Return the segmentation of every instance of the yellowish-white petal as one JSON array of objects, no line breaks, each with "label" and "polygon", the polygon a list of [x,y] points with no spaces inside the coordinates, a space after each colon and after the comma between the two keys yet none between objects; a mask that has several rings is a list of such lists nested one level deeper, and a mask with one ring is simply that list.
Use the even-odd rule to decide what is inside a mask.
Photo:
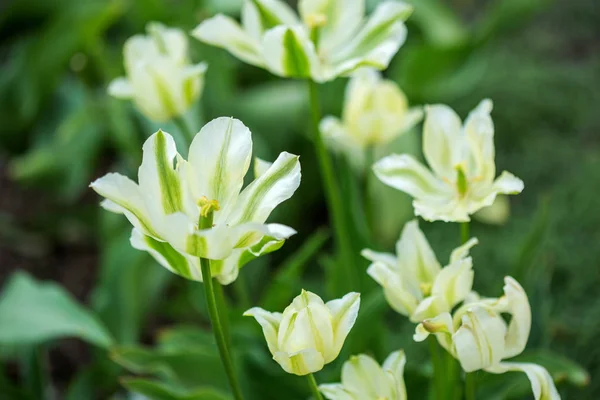
[{"label": "yellowish-white petal", "polygon": [[273,359],[288,373],[303,376],[320,371],[324,365],[323,355],[314,349],[306,349],[295,353],[277,352],[273,355]]},{"label": "yellowish-white petal", "polygon": [[526,346],[529,336],[531,328],[532,318],[531,310],[527,295],[522,286],[512,277],[505,277],[504,292],[508,306],[506,311],[510,312],[512,317],[509,323],[506,338],[506,345],[504,358],[509,358],[522,353]]},{"label": "yellowish-white petal", "polygon": [[426,160],[432,169],[439,177],[443,177],[452,182],[456,180],[456,171],[455,167],[464,160],[466,149],[466,141],[462,131],[462,122],[456,112],[446,105],[439,104],[425,107],[426,114],[423,129],[423,149]]},{"label": "yellowish-white petal", "polygon": [[314,46],[307,33],[301,26],[285,26],[281,25],[274,28],[266,32],[262,41],[261,48],[265,63],[268,69],[275,74],[283,77],[302,78],[312,78],[319,82],[320,64]]},{"label": "yellowish-white petal", "polygon": [[273,356],[278,351],[277,342],[277,334],[282,318],[282,314],[269,312],[259,307],[254,307],[244,312],[243,316],[249,316],[254,317],[261,326],[270,352]]},{"label": "yellowish-white petal", "polygon": [[263,160],[258,157],[255,157],[254,162],[254,178],[256,179],[262,176],[273,164],[274,163]]},{"label": "yellowish-white petal", "polygon": [[242,29],[238,22],[231,18],[221,14],[219,14],[209,19],[204,21],[193,30],[192,36],[205,43],[225,49],[235,56],[243,61],[252,65],[260,66],[264,65],[260,50],[260,43],[257,38],[250,35]]},{"label": "yellowish-white petal", "polygon": [[342,370],[342,383],[347,391],[353,394],[356,398],[365,399],[391,399],[393,394],[391,385],[386,374],[378,363],[371,357],[365,354],[361,354],[356,356],[351,356],[349,360],[344,363]]},{"label": "yellowish-white petal", "polygon": [[503,171],[501,175],[494,181],[494,187],[499,193],[506,194],[517,194],[521,192],[524,188],[524,184],[522,180],[518,178],[509,172]]},{"label": "yellowish-white petal", "polygon": [[450,351],[452,346],[452,336],[454,333],[451,314],[447,312],[439,315],[433,318],[425,320],[417,325],[413,339],[417,342],[423,342],[431,334],[435,335],[438,341],[446,350]]},{"label": "yellowish-white petal", "polygon": [[495,159],[494,136],[494,127],[492,119],[490,115],[493,105],[490,99],[484,99],[480,103],[469,115],[465,121],[464,126],[464,134],[468,144],[470,161],[468,174],[473,177],[477,177],[485,182],[491,182],[495,176]]},{"label": "yellowish-white petal", "polygon": [[409,289],[402,281],[396,269],[385,263],[379,261],[375,261],[367,268],[367,274],[373,278],[384,290],[385,297],[388,303],[394,310],[403,315],[410,316],[414,311],[419,303],[419,299],[414,291]]},{"label": "yellowish-white petal", "polygon": [[406,356],[404,350],[400,350],[392,353],[387,357],[382,366],[383,370],[391,374],[393,378],[395,385],[395,393],[396,395],[395,400],[407,400],[407,395],[405,383],[404,378],[404,370],[406,363]]},{"label": "yellowish-white petal", "polygon": [[503,362],[488,368],[485,371],[496,374],[500,374],[511,371],[524,372],[530,381],[535,400],[560,400],[561,398],[558,392],[551,376],[545,368],[539,365],[531,363]]},{"label": "yellowish-white petal", "polygon": [[116,98],[123,99],[131,99],[134,95],[134,91],[128,79],[124,77],[120,77],[113,80],[109,85],[107,89],[108,94]]},{"label": "yellowish-white petal", "polygon": [[469,256],[469,252],[471,248],[478,244],[478,238],[471,238],[466,242],[452,251],[450,258],[450,263],[456,262]]},{"label": "yellowish-white petal", "polygon": [[280,0],[244,0],[242,8],[242,24],[247,33],[254,39],[259,40],[265,32],[277,26],[283,25],[292,26],[301,24],[294,10],[284,1]]},{"label": "yellowish-white petal", "polygon": [[507,195],[497,195],[492,205],[482,208],[476,212],[473,216],[475,219],[481,222],[494,225],[502,225],[506,223],[510,215],[510,203]]},{"label": "yellowish-white petal", "polygon": [[442,269],[435,279],[432,290],[432,295],[437,296],[444,299],[444,303],[449,308],[441,311],[450,311],[456,305],[464,300],[467,295],[471,292],[474,276],[472,259],[468,257],[456,261]]},{"label": "yellowish-white petal", "polygon": [[353,395],[354,394],[349,393],[341,383],[334,384],[322,384],[318,386],[319,391],[324,395],[326,399],[333,400],[360,400]]},{"label": "yellowish-white petal", "polygon": [[408,282],[418,289],[421,284],[431,284],[440,271],[441,267],[430,245],[422,231],[420,230],[417,219],[407,222],[403,229],[399,240],[396,245],[396,253],[398,256],[399,267],[406,273],[404,275],[410,277],[411,282]]},{"label": "yellowish-white petal", "polygon": [[327,302],[326,305],[331,313],[334,338],[333,348],[331,350],[330,357],[325,357],[333,359],[339,354],[346,338],[357,319],[358,313],[360,306],[360,293],[351,292],[338,299]]}]

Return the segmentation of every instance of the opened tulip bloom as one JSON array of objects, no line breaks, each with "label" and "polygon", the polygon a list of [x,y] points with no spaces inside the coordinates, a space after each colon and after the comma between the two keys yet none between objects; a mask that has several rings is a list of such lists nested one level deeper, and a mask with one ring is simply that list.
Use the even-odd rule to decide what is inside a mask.
[{"label": "opened tulip bloom", "polygon": [[118,98],[133,100],[138,109],[148,118],[154,121],[165,121],[184,114],[201,94],[204,86],[204,75],[207,68],[206,63],[190,64],[188,57],[188,40],[186,34],[180,29],[168,28],[158,23],[150,23],[147,28],[148,36],[136,35],[126,41],[124,48],[124,63],[127,76],[115,79],[108,88],[109,94]]},{"label": "opened tulip bloom", "polygon": [[365,0],[300,0],[298,5],[299,15],[283,0],[243,0],[241,24],[231,18],[220,14],[203,22],[191,34],[203,42],[224,48],[244,62],[266,69],[279,76],[298,78],[309,78],[317,82],[329,81],[339,76],[344,76],[364,65],[384,70],[407,37],[404,22],[412,12],[412,7],[405,3],[397,1],[385,1],[378,6],[371,17],[365,20]]},{"label": "opened tulip bloom", "polygon": [[269,349],[275,361],[288,373],[299,375],[306,375],[319,371],[338,356],[345,340],[356,320],[360,304],[360,293],[350,293],[341,298],[324,303],[322,299],[316,294],[303,290],[282,313],[266,311],[256,307],[246,311],[243,315],[254,317],[261,326]]},{"label": "opened tulip bloom", "polygon": [[178,154],[172,137],[167,133],[158,130],[143,145],[143,160],[138,172],[139,184],[118,173],[110,173],[92,183],[91,187],[106,199],[102,204],[108,210],[124,214],[134,227],[131,242],[135,248],[147,251],[161,264],[171,271],[191,280],[202,280],[199,257],[211,260],[211,273],[224,285],[236,280],[239,268],[252,259],[280,248],[286,239],[295,233],[294,229],[278,224],[264,224],[275,207],[292,196],[300,182],[300,167],[298,156],[284,152],[255,180],[242,190],[244,177],[250,165],[252,149],[251,132],[239,120],[224,117],[215,119],[203,127],[191,144],[187,162]]},{"label": "opened tulip bloom", "polygon": [[392,400],[407,400],[407,394],[403,375],[406,358],[403,351],[396,351],[389,355],[381,367],[371,356],[363,354],[351,357],[343,366],[341,383],[320,385],[319,389],[328,400],[377,400],[381,399]]},{"label": "opened tulip bloom", "polygon": [[470,221],[470,215],[482,208],[492,204],[498,194],[517,194],[523,190],[524,184],[520,179],[505,171],[496,179],[495,153],[493,140],[494,128],[491,116],[492,104],[491,100],[484,100],[471,112],[463,126],[455,111],[444,105],[434,105],[426,107],[426,114],[423,131],[423,148],[425,157],[433,171],[426,168],[413,157],[409,155],[391,155],[377,162],[373,168],[375,173],[381,181],[412,196],[415,213],[430,221],[440,220],[458,222]]},{"label": "opened tulip bloom", "polygon": [[350,159],[356,162],[364,157],[365,149],[378,146],[384,145],[406,132],[419,122],[423,114],[421,108],[409,108],[407,98],[395,82],[383,79],[378,71],[368,68],[363,68],[356,72],[350,80],[346,89],[343,112],[341,120],[331,116],[325,117],[320,124],[320,130],[333,148],[338,149],[349,155]]},{"label": "opened tulip bloom", "polygon": [[468,250],[477,243],[477,239],[473,238],[452,252],[448,265],[442,268],[425,236],[419,228],[417,220],[413,220],[405,225],[400,238],[396,245],[396,255],[385,253],[378,253],[368,249],[362,250],[362,255],[372,262],[367,272],[375,281],[383,287],[385,297],[392,308],[399,313],[409,317],[412,322],[420,322],[425,319],[434,317],[441,313],[451,311],[453,307],[464,300],[471,291],[473,282],[473,264]]},{"label": "opened tulip bloom", "polygon": [[[519,355],[525,349],[531,327],[531,310],[526,293],[516,280],[510,277],[505,277],[504,297],[488,299],[473,299],[462,306],[452,316],[448,313],[443,313],[418,325],[414,337],[416,341],[424,341],[431,333],[436,336],[439,343],[457,359],[466,372],[481,370],[496,374],[512,371],[520,371],[525,372],[531,383],[533,392],[536,400],[556,400],[560,397],[550,375],[546,369],[536,364],[506,361],[504,360]],[[511,318],[508,325],[501,314],[509,314]]]}]

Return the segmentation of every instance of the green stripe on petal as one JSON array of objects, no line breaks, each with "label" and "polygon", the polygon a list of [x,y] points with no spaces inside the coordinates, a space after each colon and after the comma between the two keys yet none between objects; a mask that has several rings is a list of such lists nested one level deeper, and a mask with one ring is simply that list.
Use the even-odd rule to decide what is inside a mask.
[{"label": "green stripe on petal", "polygon": [[291,154],[283,152],[268,170],[261,176],[244,189],[240,195],[236,208],[228,220],[228,222],[231,226],[247,222],[256,222],[263,223],[268,217],[274,208],[282,202],[290,198],[300,184],[300,168],[299,157]]},{"label": "green stripe on petal", "polygon": [[310,76],[310,64],[307,56],[303,48],[292,31],[288,29],[284,35],[283,43],[286,50],[284,53],[283,65],[284,69],[289,76],[301,77]]},{"label": "green stripe on petal", "polygon": [[169,244],[166,242],[161,242],[145,235],[144,240],[150,249],[154,250],[162,256],[174,272],[186,278],[190,278],[192,277],[188,263],[185,257],[176,250]]},{"label": "green stripe on petal", "polygon": [[155,156],[161,194],[161,202],[166,215],[170,214],[183,210],[182,202],[181,185],[176,173],[173,168],[173,160],[167,155],[167,147],[166,136],[160,129],[156,135]]},{"label": "green stripe on petal", "polygon": [[320,64],[313,44],[305,31],[300,27],[279,26],[266,32],[263,39],[262,46],[262,51],[265,62],[269,70],[278,75],[287,77],[304,78],[311,77],[314,68]]}]

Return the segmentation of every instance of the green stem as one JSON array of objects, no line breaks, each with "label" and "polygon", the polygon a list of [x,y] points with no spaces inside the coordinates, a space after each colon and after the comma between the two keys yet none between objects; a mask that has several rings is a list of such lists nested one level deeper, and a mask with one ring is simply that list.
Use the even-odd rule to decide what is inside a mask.
[{"label": "green stem", "polygon": [[215,292],[215,297],[218,310],[222,310],[219,316],[220,320],[228,347],[232,346],[229,315],[228,308],[222,284],[216,283],[218,284],[212,284]]},{"label": "green stem", "polygon": [[48,376],[44,367],[45,355],[45,351],[42,345],[33,345],[24,352],[23,365],[25,380],[30,391],[34,398],[42,400],[48,398],[46,391],[47,380]]},{"label": "green stem", "polygon": [[469,222],[461,222],[460,225],[461,245],[462,244],[466,243],[469,239],[470,235],[469,230]]},{"label": "green stem", "polygon": [[172,119],[173,122],[177,127],[180,132],[180,133],[185,139],[188,145],[191,144],[191,143],[195,136],[195,134],[182,116],[177,116]]},{"label": "green stem", "polygon": [[371,235],[371,239],[375,242],[375,237],[373,217],[373,203],[370,194],[370,188],[371,180],[373,175],[372,168],[375,156],[375,149],[373,145],[368,145],[365,149],[365,158],[364,173],[363,202],[364,214],[367,226]]},{"label": "green stem", "polygon": [[309,89],[314,141],[321,173],[322,182],[328,207],[335,233],[335,237],[342,259],[338,265],[342,268],[350,269],[344,273],[348,280],[348,290],[357,290],[359,282],[358,278],[356,274],[353,249],[349,234],[350,233],[345,214],[345,204],[342,200],[341,191],[334,172],[332,161],[327,151],[320,132],[319,127],[321,116],[317,89],[317,84],[312,81],[308,81]]},{"label": "green stem", "polygon": [[467,373],[465,377],[465,399],[468,400],[475,400],[476,398],[476,376],[475,372],[471,372],[473,373]]},{"label": "green stem", "polygon": [[444,388],[444,376],[446,372],[441,359],[437,342],[435,337],[431,336],[428,340],[429,340],[429,346],[432,359],[433,371],[433,376],[435,396],[434,398],[437,400],[441,400],[445,397]]},{"label": "green stem", "polygon": [[223,365],[225,369],[235,399],[239,400],[243,399],[239,385],[235,374],[225,333],[222,325],[213,284],[213,279],[211,275],[210,260],[200,257],[201,269],[205,290],[207,306],[215,338]]},{"label": "green stem", "polygon": [[320,392],[319,392],[317,383],[315,378],[313,374],[312,373],[308,375],[307,376],[307,380],[308,378],[310,388],[313,394],[315,400],[323,400],[323,398]]}]

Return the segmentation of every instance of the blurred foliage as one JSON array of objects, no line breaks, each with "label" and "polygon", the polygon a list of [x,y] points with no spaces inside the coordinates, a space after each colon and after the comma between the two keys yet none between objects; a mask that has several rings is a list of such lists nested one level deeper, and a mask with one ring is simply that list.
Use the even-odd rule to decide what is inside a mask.
[{"label": "blurred foliage", "polygon": [[[228,399],[229,394],[206,318],[201,285],[176,278],[129,245],[130,226],[123,220],[100,209],[86,185],[107,170],[119,170],[133,177],[140,158],[141,141],[160,126],[148,122],[129,104],[107,97],[106,84],[122,72],[121,48],[125,40],[153,19],[188,30],[217,11],[237,15],[242,0],[87,0],[19,0],[0,5],[0,53],[2,61],[0,80],[0,280],[3,284],[0,301],[0,393],[11,399],[35,399],[52,394],[64,399]],[[400,84],[414,105],[445,101],[464,115],[483,97],[493,98],[498,168],[508,167],[527,183],[524,193],[511,199],[511,216],[503,227],[472,223],[472,232],[482,243],[473,250],[478,290],[499,294],[503,275],[514,274],[528,291],[535,317],[529,351],[521,357],[545,365],[557,380],[563,398],[595,399],[600,391],[600,351],[596,343],[600,330],[600,298],[594,295],[599,285],[600,231],[600,153],[598,105],[600,101],[600,10],[595,0],[414,0],[415,14],[409,21],[409,38],[386,74]],[[336,262],[327,231],[327,219],[315,157],[307,133],[308,97],[303,82],[284,81],[239,62],[225,52],[191,40],[192,60],[209,62],[204,96],[185,118],[196,129],[215,116],[232,115],[243,120],[252,130],[256,155],[266,160],[285,150],[301,155],[303,174],[301,189],[272,218],[300,232],[278,252],[245,266],[236,284],[226,289],[235,346],[246,392],[254,399],[305,399],[309,394],[302,380],[286,374],[270,358],[257,325],[239,316],[251,303],[275,310],[283,308],[302,286],[330,297],[340,290],[331,266]],[[390,311],[382,295],[365,276],[361,314],[339,359],[316,376],[321,382],[338,380],[341,363],[351,354],[365,350],[381,359],[391,351],[404,346],[409,358],[406,377],[410,398],[426,398],[430,369],[424,347],[411,342],[412,325]],[[338,173],[356,225],[353,239],[357,252],[366,245],[390,250],[404,222],[412,217],[409,198],[362,176],[357,177],[342,158],[337,160]],[[517,373],[504,376],[481,376],[480,395],[488,399],[521,399],[530,396],[527,380]],[[458,227],[451,224],[421,223],[442,260],[458,240]],[[345,81],[341,79],[320,87],[324,114],[340,115]],[[419,135],[413,131],[386,150],[419,153]],[[366,186],[374,208],[371,227],[364,226],[363,203]],[[72,351],[82,344],[68,337],[89,342],[88,352]],[[176,127],[166,123],[162,128],[176,132]],[[60,283],[42,283],[31,276]],[[379,240],[371,243],[370,228]]]}]

